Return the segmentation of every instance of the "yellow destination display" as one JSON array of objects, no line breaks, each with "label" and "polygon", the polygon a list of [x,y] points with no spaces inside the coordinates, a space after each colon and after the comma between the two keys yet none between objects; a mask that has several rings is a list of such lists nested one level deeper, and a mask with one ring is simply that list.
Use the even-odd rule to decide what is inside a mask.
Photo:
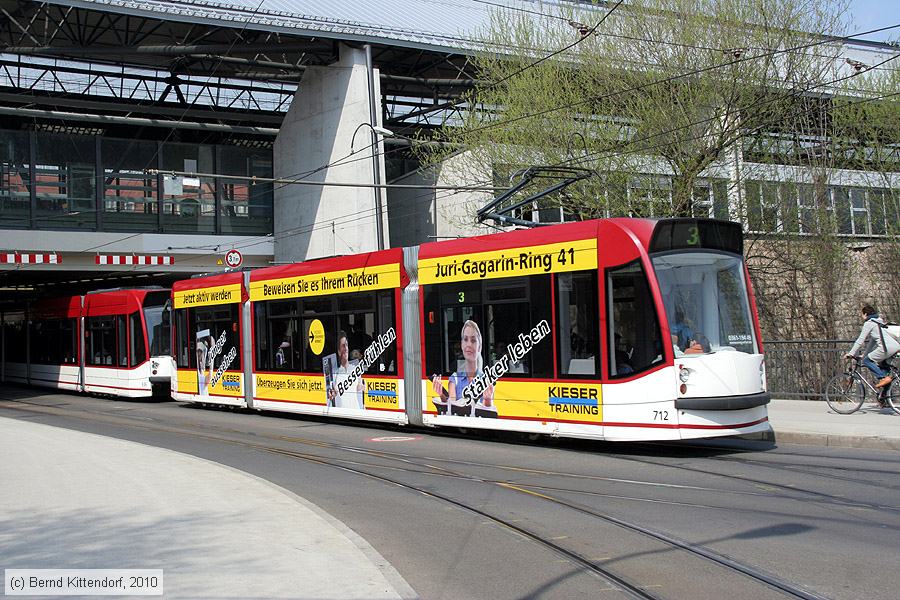
[{"label": "yellow destination display", "polygon": [[241,302],[241,283],[236,283],[223,286],[208,288],[178,291],[174,292],[174,308],[179,309],[189,307],[236,303]]},{"label": "yellow destination display", "polygon": [[592,238],[559,243],[508,249],[496,251],[423,259],[419,261],[419,279],[422,284],[428,284],[511,277],[585,270],[597,268],[597,240]]},{"label": "yellow destination display", "polygon": [[[244,397],[243,382],[243,376],[241,373],[225,372],[215,386],[207,390],[209,395],[240,397]],[[198,374],[196,370],[189,370],[179,369],[177,373],[177,380],[178,392],[190,394],[199,394],[198,387]]]},{"label": "yellow destination display", "polygon": [[[600,424],[603,420],[601,384],[576,383],[505,381],[500,380],[495,384],[493,403],[496,407],[498,417],[510,419],[521,418],[531,420]],[[423,388],[427,402],[424,410],[430,412],[440,412],[439,405],[434,402],[437,398],[430,380],[423,380]]]},{"label": "yellow destination display", "polygon": [[363,268],[338,271],[263,281],[250,281],[250,297],[253,302],[267,300],[366,291],[399,287],[400,283],[400,264],[392,264],[376,265]]}]

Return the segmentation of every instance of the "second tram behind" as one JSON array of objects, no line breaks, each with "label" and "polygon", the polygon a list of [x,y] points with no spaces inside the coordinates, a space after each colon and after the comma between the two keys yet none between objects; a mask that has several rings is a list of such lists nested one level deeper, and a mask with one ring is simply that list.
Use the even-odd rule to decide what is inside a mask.
[{"label": "second tram behind", "polygon": [[2,380],[58,389],[124,397],[168,397],[174,365],[170,355],[169,290],[162,288],[124,288],[91,292],[85,295],[42,300],[19,310],[4,310],[2,326]]},{"label": "second tram behind", "polygon": [[173,397],[178,400],[430,426],[497,429],[571,437],[616,440],[686,439],[755,433],[768,429],[766,385],[762,343],[738,224],[705,219],[603,219],[454,240],[176,282],[173,291],[176,374],[173,378]]}]

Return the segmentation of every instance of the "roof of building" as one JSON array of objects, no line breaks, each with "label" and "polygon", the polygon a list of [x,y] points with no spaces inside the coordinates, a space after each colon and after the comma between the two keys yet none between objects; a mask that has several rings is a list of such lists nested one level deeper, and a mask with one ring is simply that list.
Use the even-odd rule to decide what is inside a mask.
[{"label": "roof of building", "polygon": [[[491,15],[502,9],[514,10],[537,19],[559,19],[568,8],[606,10],[615,3],[599,0],[595,6],[574,0],[389,0],[385,2],[372,2],[368,0],[342,0],[338,2],[318,0],[130,0],[50,0],[46,3],[136,16],[231,27],[237,26],[266,31],[338,40],[387,44],[391,46],[468,53],[483,47],[479,39],[490,24]],[[857,39],[847,39],[855,53],[896,53],[896,45]]]},{"label": "roof of building", "polygon": [[207,0],[182,0],[174,1],[152,0],[56,0],[49,3],[104,11],[167,19],[173,18],[210,24],[217,22],[229,26],[239,23],[249,28],[345,40],[454,51],[477,50],[475,34],[489,24],[491,13],[505,7],[536,15],[549,14],[573,2],[513,0],[392,0],[388,2],[372,2],[368,0],[343,0],[339,2],[325,2],[321,0],[233,0],[226,2]]}]

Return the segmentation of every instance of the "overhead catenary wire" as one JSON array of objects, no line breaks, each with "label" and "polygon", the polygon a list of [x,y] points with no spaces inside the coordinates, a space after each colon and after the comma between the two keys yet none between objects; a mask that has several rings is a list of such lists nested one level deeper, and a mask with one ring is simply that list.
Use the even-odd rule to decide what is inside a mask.
[{"label": "overhead catenary wire", "polygon": [[[690,73],[682,74],[678,76],[675,76],[675,78],[683,77],[710,69],[715,68],[726,66],[733,64],[739,61],[730,61],[730,62],[696,71]],[[870,33],[895,28],[899,25],[893,25],[893,26],[875,29],[868,32],[859,33],[854,35],[865,35],[866,33]],[[647,85],[653,84],[657,85],[659,84],[668,82],[673,80],[673,78],[666,78],[666,79],[653,82]],[[448,186],[444,189],[451,190],[455,192],[466,189],[453,186]],[[796,47],[792,49],[788,49],[777,51],[775,51],[771,54],[776,54],[779,52],[785,52],[794,50],[800,47]],[[415,187],[422,189],[436,189],[431,186],[410,186]],[[127,236],[120,239],[123,241],[135,235],[141,235],[139,234],[135,234],[132,236]],[[758,58],[762,58],[758,56],[754,57],[750,57],[742,60],[749,60]],[[823,41],[817,42],[818,44],[822,43],[826,43],[828,41],[834,41],[832,40]],[[286,181],[285,184],[296,183]],[[272,237],[268,234],[265,236],[260,237]],[[327,168],[328,165],[325,165],[321,168]],[[115,241],[111,242],[106,243],[108,244],[115,243]],[[358,218],[360,213],[355,213]],[[366,156],[365,159],[369,159],[369,156]],[[90,251],[90,248],[83,251]],[[815,44],[811,44],[806,46],[816,45]],[[643,150],[647,150],[647,148],[643,148]],[[314,181],[309,183],[314,184]],[[525,118],[526,116],[521,117]]]}]

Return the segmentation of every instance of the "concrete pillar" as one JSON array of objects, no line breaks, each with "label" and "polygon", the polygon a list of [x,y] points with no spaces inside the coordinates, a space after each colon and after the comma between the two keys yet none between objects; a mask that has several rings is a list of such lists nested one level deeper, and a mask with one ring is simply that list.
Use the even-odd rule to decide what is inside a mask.
[{"label": "concrete pillar", "polygon": [[[307,182],[337,182],[374,184],[373,151],[383,157],[383,140],[377,135],[378,143],[372,147],[372,129],[366,125],[370,123],[369,91],[364,50],[341,45],[339,63],[325,67],[308,67],[274,144],[274,174],[276,178],[300,179]],[[286,184],[277,184],[274,194],[275,263],[284,263],[329,256],[377,250],[375,193],[373,187],[344,187]],[[379,127],[382,110],[379,80],[377,69],[374,78],[375,109]],[[384,240],[388,240],[386,201],[382,200]],[[379,160],[380,181],[385,182],[384,160]]]},{"label": "concrete pillar", "polygon": [[[390,199],[392,246],[409,246],[442,239],[497,233],[497,228],[477,223],[476,212],[494,198],[490,192],[478,191],[429,190],[424,189],[397,189],[391,191]],[[477,183],[491,182],[493,177],[489,161],[469,151],[462,151],[448,158],[437,165],[432,165],[401,177],[394,183],[427,186],[452,186],[467,187]]]}]

